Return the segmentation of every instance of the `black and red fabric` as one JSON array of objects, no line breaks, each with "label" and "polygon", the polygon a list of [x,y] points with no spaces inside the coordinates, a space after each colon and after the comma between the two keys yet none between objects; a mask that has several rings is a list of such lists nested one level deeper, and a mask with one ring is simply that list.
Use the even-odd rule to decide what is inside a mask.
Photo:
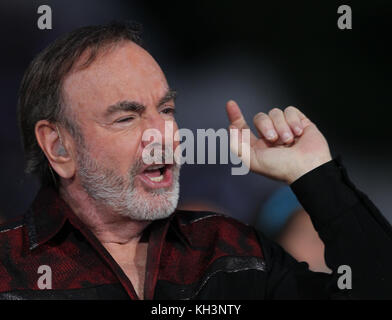
[{"label": "black and red fabric", "polygon": [[[155,221],[146,229],[143,237],[148,243],[144,299],[301,299],[392,298],[392,285],[391,268],[392,228],[366,196],[354,187],[339,160],[334,160],[306,174],[290,186],[309,214],[326,247],[326,260],[329,267],[335,272],[340,265],[349,265],[353,271],[352,290],[340,290],[337,285],[338,273],[328,274],[310,272],[306,263],[296,261],[280,247],[252,227],[225,216],[210,212],[175,211],[169,218]],[[78,218],[54,189],[41,189],[35,200],[26,214],[0,227],[0,299],[138,299],[132,284],[120,267],[94,235]],[[41,290],[38,286],[38,268],[43,265],[49,266],[52,272],[52,288]]]}]

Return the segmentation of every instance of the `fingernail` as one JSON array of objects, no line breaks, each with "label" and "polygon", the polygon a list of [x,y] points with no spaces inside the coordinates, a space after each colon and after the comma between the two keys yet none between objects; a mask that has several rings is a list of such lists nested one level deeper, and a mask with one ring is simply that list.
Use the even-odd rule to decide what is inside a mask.
[{"label": "fingernail", "polygon": [[302,132],[302,128],[301,128],[298,126],[296,126],[295,129],[294,129],[297,134],[301,134]]},{"label": "fingernail", "polygon": [[291,140],[292,136],[290,133],[285,132],[282,136],[282,140],[285,142]]},{"label": "fingernail", "polygon": [[266,135],[267,139],[274,139],[276,136],[276,132],[275,134],[274,130],[269,130]]}]

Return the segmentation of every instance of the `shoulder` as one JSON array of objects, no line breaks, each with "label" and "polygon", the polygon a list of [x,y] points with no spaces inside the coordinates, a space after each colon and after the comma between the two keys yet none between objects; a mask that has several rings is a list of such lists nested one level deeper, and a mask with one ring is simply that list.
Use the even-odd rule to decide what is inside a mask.
[{"label": "shoulder", "polygon": [[23,215],[8,220],[0,224],[0,274],[2,266],[4,266],[9,259],[19,257],[22,255],[22,249],[24,241],[25,233],[25,226],[24,222],[25,220]]},{"label": "shoulder", "polygon": [[177,210],[174,216],[175,223],[182,233],[193,246],[207,246],[211,248],[215,247],[229,254],[236,255],[249,255],[262,257],[261,247],[255,230],[254,228],[239,221],[233,218],[219,213],[204,211],[187,211]]},{"label": "shoulder", "polygon": [[14,218],[4,222],[4,223],[0,224],[0,264],[11,255],[16,254],[21,250],[23,244],[24,234],[24,219],[23,215],[18,217]]},{"label": "shoulder", "polygon": [[197,211],[181,210],[177,210],[174,214],[174,218],[180,223],[183,225],[190,225],[196,223],[213,219],[224,220],[231,219],[233,219],[223,214],[210,211]]},{"label": "shoulder", "polygon": [[174,218],[177,222],[182,228],[198,230],[202,227],[208,228],[209,232],[221,232],[231,228],[231,230],[235,229],[240,232],[250,232],[254,228],[229,216],[219,213],[207,211],[195,211],[177,210],[174,215]]},{"label": "shoulder", "polygon": [[16,236],[20,236],[22,232],[24,225],[24,216],[18,216],[18,217],[11,219],[8,220],[0,224],[0,243],[3,244],[5,240],[9,238],[13,238]]},{"label": "shoulder", "polygon": [[15,271],[17,272],[18,268],[17,266],[22,256],[22,250],[24,235],[24,221],[23,216],[13,219],[9,220],[1,224],[0,225],[0,292],[6,291],[10,288],[9,284],[15,280]]}]

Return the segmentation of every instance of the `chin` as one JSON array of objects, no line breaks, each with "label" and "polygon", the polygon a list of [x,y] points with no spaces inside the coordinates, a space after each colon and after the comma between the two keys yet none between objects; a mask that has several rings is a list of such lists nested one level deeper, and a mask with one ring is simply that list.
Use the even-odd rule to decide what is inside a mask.
[{"label": "chin", "polygon": [[125,207],[120,210],[116,210],[120,214],[128,217],[134,220],[143,221],[152,221],[166,218],[172,214],[176,209],[179,197],[179,182],[175,182],[170,188],[166,188],[147,190],[143,187],[139,186],[127,195],[124,203]]}]

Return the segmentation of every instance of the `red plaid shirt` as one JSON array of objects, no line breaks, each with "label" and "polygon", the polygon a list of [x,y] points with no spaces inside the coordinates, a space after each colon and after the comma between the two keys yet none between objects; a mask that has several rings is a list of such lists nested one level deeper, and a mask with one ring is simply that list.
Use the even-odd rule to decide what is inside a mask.
[{"label": "red plaid shirt", "polygon": [[[307,264],[297,262],[280,247],[252,228],[233,219],[213,213],[176,211],[169,218],[153,222],[145,231],[149,243],[148,247],[144,295],[144,299],[245,299],[316,298],[359,298],[392,297],[391,257],[392,241],[392,228],[366,196],[354,187],[339,160],[334,160],[308,173],[293,183],[291,187],[310,216],[325,245],[327,265],[335,272],[331,275],[308,271]],[[54,189],[42,189],[25,215],[0,226],[0,299],[138,299],[132,284],[120,267],[92,233],[77,217]],[[340,290],[337,286],[337,270],[340,265],[351,266],[353,274],[353,290]],[[50,267],[52,284],[50,289],[41,290],[37,284],[42,274],[37,271],[43,265]]]},{"label": "red plaid shirt", "polygon": [[[99,298],[101,295],[106,298],[122,298],[127,296],[132,299],[138,298],[130,281],[119,266],[88,228],[83,224],[53,189],[42,189],[26,214],[0,229],[0,292],[9,293],[7,297],[79,298]],[[154,222],[148,229],[149,239],[145,293],[145,299],[153,299],[158,280],[162,282],[168,281],[174,284],[190,285],[186,293],[191,296],[196,294],[203,281],[208,275],[208,268],[219,260],[212,272],[227,258],[240,259],[252,259],[255,268],[262,269],[264,264],[260,247],[254,230],[231,219],[212,213],[198,213],[177,211],[170,218]],[[52,273],[52,290],[40,290],[37,283],[40,276],[37,269],[42,265],[50,266]],[[230,271],[231,266],[225,266],[226,271]],[[110,295],[104,294],[105,288]]]}]

